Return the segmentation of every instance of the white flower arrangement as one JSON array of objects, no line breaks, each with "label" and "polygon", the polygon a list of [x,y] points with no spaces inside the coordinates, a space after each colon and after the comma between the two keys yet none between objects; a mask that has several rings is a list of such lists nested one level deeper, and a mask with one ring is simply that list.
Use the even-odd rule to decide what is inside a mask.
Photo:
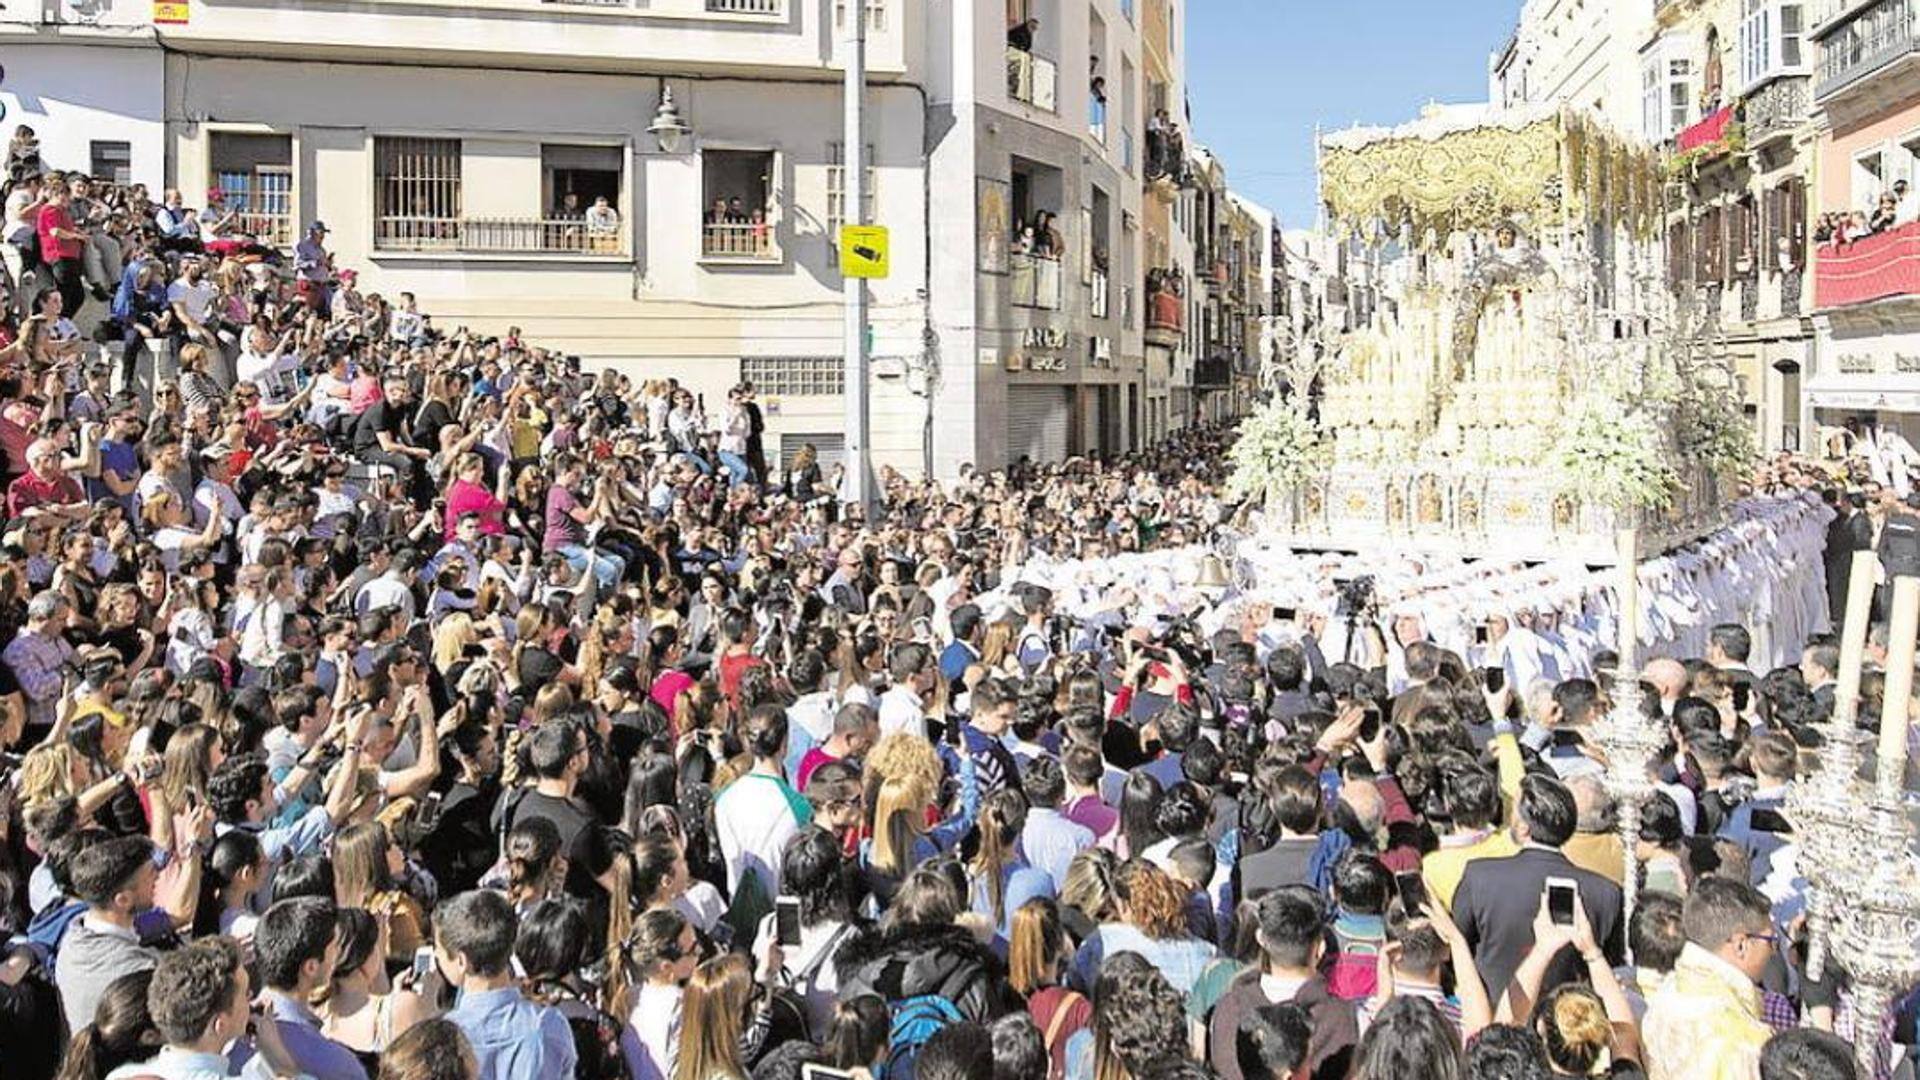
[{"label": "white flower arrangement", "polygon": [[1666,438],[1650,411],[1601,396],[1589,396],[1580,401],[1567,417],[1553,451],[1564,491],[1581,499],[1623,509],[1638,507],[1658,509],[1668,506],[1682,485],[1672,461]]},{"label": "white flower arrangement", "polygon": [[1316,423],[1292,403],[1277,397],[1256,408],[1240,425],[1238,437],[1227,455],[1232,468],[1228,483],[1229,493],[1237,498],[1252,498],[1262,502],[1279,493],[1286,492],[1326,467],[1330,451]]},{"label": "white flower arrangement", "polygon": [[1714,476],[1732,478],[1745,474],[1755,462],[1757,450],[1753,429],[1733,395],[1696,382],[1679,402],[1675,428],[1681,451],[1687,458],[1700,461]]}]

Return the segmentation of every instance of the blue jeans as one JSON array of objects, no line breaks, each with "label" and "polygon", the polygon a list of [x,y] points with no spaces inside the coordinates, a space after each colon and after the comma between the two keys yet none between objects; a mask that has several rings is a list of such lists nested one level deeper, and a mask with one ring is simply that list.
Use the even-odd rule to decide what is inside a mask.
[{"label": "blue jeans", "polygon": [[593,572],[602,588],[611,587],[620,580],[625,568],[624,560],[618,556],[579,545],[570,545],[559,549],[559,553],[576,573],[584,571],[591,565]]},{"label": "blue jeans", "polygon": [[752,472],[750,467],[743,456],[727,451],[718,451],[718,456],[722,465],[730,476],[730,486],[738,486],[747,482],[752,479]]}]

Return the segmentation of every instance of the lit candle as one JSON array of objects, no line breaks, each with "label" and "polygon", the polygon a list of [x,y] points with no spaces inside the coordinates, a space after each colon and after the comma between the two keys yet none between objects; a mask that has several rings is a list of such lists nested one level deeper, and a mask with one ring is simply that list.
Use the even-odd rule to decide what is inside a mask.
[{"label": "lit candle", "polygon": [[1835,719],[1849,721],[1856,715],[1865,644],[1868,633],[1875,575],[1878,563],[1877,554],[1870,549],[1854,552],[1850,572],[1846,606],[1841,631],[1839,667],[1835,697]]},{"label": "lit candle", "polygon": [[1637,650],[1638,596],[1638,562],[1639,546],[1637,529],[1628,528],[1619,532],[1617,540],[1620,564],[1619,603],[1619,657],[1618,670],[1625,672],[1634,670]]},{"label": "lit candle", "polygon": [[1913,689],[1916,635],[1920,630],[1920,578],[1903,576],[1895,579],[1878,752],[1880,793],[1883,798],[1897,798],[1907,753],[1908,708]]}]

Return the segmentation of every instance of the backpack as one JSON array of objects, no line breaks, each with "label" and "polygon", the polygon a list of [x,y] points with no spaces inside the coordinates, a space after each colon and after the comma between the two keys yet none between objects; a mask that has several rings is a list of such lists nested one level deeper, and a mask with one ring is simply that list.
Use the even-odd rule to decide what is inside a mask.
[{"label": "backpack", "polygon": [[884,1076],[891,1080],[913,1080],[915,1063],[918,1053],[928,1040],[947,1026],[963,1022],[964,1017],[953,1002],[942,996],[929,994],[905,999],[893,1008]]},{"label": "backpack", "polygon": [[48,906],[32,919],[25,936],[26,941],[39,954],[43,964],[50,970],[56,961],[60,944],[71,924],[85,913],[87,905],[79,900],[63,904],[56,903]]}]

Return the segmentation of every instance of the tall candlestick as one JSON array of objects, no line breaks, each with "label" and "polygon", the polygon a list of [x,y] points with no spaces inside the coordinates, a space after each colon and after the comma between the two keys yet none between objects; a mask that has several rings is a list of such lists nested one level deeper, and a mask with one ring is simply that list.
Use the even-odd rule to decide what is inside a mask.
[{"label": "tall candlestick", "polygon": [[1638,569],[1639,541],[1637,529],[1629,528],[1618,532],[1617,542],[1620,562],[1619,613],[1618,672],[1624,674],[1636,671],[1638,609]]},{"label": "tall candlestick", "polygon": [[1902,576],[1895,579],[1878,752],[1879,795],[1884,799],[1897,799],[1907,756],[1908,708],[1913,689],[1917,634],[1920,630],[1920,578]]},{"label": "tall candlestick", "polygon": [[1878,563],[1877,555],[1871,549],[1854,552],[1850,570],[1847,599],[1841,631],[1839,667],[1835,697],[1835,721],[1841,720],[1844,709],[1846,722],[1850,723],[1857,710],[1861,672],[1864,661],[1864,650],[1869,628],[1875,574]]}]

